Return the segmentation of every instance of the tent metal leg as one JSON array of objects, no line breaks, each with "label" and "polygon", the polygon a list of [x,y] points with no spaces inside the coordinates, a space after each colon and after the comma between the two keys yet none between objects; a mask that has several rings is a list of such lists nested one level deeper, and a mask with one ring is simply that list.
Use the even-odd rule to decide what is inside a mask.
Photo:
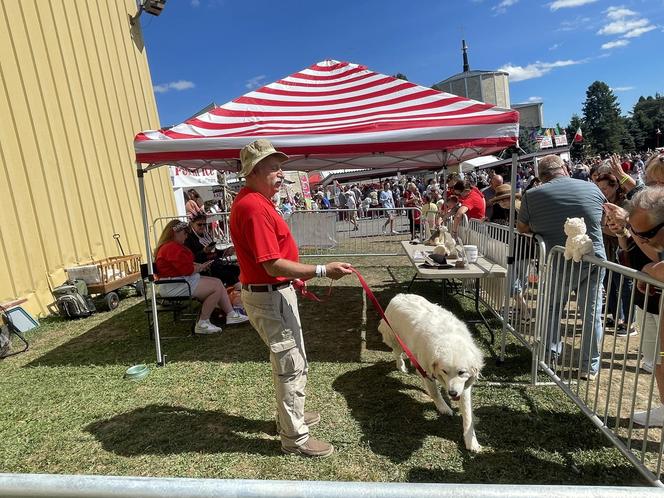
[{"label": "tent metal leg", "polygon": [[146,255],[151,291],[151,302],[153,322],[153,329],[156,352],[158,366],[165,366],[166,355],[162,355],[159,328],[159,322],[157,310],[156,293],[156,289],[154,283],[154,272],[150,239],[144,180],[145,171],[142,167],[140,162],[136,164],[140,198],[142,219],[143,223],[145,244],[146,248]]},{"label": "tent metal leg", "polygon": [[[514,228],[509,230],[508,239],[507,275],[505,281],[505,285],[503,309],[503,313],[501,345],[499,360],[500,364],[505,361],[506,340],[508,332],[509,310],[512,287],[512,282],[514,278],[514,269],[515,241]],[[509,218],[508,227],[515,227],[515,210],[516,188],[516,183],[518,163],[518,154],[512,154],[512,163],[510,181],[511,188]]]}]

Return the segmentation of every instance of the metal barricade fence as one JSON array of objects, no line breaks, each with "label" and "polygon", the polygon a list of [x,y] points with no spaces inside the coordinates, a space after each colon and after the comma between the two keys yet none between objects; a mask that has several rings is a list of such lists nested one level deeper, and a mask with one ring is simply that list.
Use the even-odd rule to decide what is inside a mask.
[{"label": "metal barricade fence", "polygon": [[[663,284],[641,272],[590,256],[584,257],[581,263],[565,260],[563,247],[556,246],[548,253],[540,320],[537,327],[539,367],[546,373],[651,483],[662,487],[660,479],[663,446],[661,421],[664,410],[654,375],[642,369],[643,362],[649,362],[653,371],[661,360],[660,349],[659,318],[664,302],[650,292],[659,289]],[[645,288],[641,294],[637,284]]]},{"label": "metal barricade fence", "polygon": [[[402,255],[400,241],[416,238],[424,239],[426,229],[420,208],[371,209],[361,211],[354,209],[307,210],[295,211],[285,219],[298,245],[301,258],[327,256],[393,256]],[[208,223],[218,222],[219,230],[216,238],[230,244],[230,232],[228,228],[229,212],[207,214]],[[152,227],[154,242],[156,244],[166,224],[173,219],[188,220],[187,216],[155,218]]]},{"label": "metal barricade fence", "polygon": [[[480,295],[483,301],[496,317],[506,324],[501,345],[501,356],[504,357],[506,333],[511,333],[526,347],[532,352],[537,348],[536,329],[537,318],[541,313],[541,285],[540,272],[544,270],[546,253],[542,237],[514,232],[514,257],[510,274],[508,271],[508,285],[502,280],[493,278],[480,280]],[[510,228],[507,226],[471,219],[465,233],[465,244],[477,245],[479,253],[496,263],[508,267]],[[536,362],[534,358],[531,372],[532,382],[536,382]]]},{"label": "metal barricade fence", "polygon": [[425,234],[425,221],[421,216],[421,210],[416,208],[376,209],[372,208],[361,212],[356,209],[341,209],[296,211],[286,220],[297,242],[301,258],[328,256],[392,256],[403,255],[400,243],[404,240],[410,240],[414,238],[423,238]]},{"label": "metal barricade fence", "polygon": [[308,496],[314,498],[393,498],[406,496],[413,498],[554,498],[644,498],[658,496],[659,490],[644,487],[592,486],[570,486],[434,483],[387,483],[369,482],[246,480],[117,476],[36,474],[0,474],[0,497],[43,497],[64,496],[76,498],[154,498],[176,497],[181,498],[240,498],[276,496],[285,498]]}]

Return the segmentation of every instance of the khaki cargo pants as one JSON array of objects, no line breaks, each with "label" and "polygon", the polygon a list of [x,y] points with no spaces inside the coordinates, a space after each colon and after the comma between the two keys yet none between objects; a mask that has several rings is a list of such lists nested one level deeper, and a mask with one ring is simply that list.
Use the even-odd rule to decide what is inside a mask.
[{"label": "khaki cargo pants", "polygon": [[264,292],[254,292],[242,289],[242,302],[251,323],[269,349],[276,395],[278,425],[283,448],[292,448],[305,444],[310,434],[304,419],[305,391],[308,367],[304,345],[295,288],[291,286],[274,291]]}]

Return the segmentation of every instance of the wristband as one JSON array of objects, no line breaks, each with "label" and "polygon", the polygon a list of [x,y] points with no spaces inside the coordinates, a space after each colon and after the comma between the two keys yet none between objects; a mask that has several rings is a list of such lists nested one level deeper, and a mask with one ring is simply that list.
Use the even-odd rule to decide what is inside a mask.
[{"label": "wristband", "polygon": [[316,277],[317,277],[321,278],[326,276],[326,269],[325,265],[316,265],[316,269],[315,271]]},{"label": "wristband", "polygon": [[627,182],[630,178],[628,175],[623,175],[623,176],[620,180],[620,185],[622,185]]}]

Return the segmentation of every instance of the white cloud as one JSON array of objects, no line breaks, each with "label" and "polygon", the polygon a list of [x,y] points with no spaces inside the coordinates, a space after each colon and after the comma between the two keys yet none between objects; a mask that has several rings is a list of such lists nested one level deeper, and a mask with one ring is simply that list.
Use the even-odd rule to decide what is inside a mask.
[{"label": "white cloud", "polygon": [[195,84],[193,82],[185,80],[180,80],[172,82],[155,85],[153,87],[154,92],[159,93],[165,93],[171,90],[180,91],[190,89],[195,87]]},{"label": "white cloud", "polygon": [[626,8],[622,7],[618,7],[612,6],[605,10],[604,13],[606,13],[608,18],[612,20],[618,20],[622,19],[626,17],[636,16],[637,14],[636,12]]},{"label": "white cloud", "polygon": [[588,29],[592,20],[591,18],[578,16],[575,19],[562,21],[557,31],[575,31],[579,29]]},{"label": "white cloud", "polygon": [[542,97],[538,96],[532,96],[528,98],[527,101],[532,103],[537,102],[542,102]]},{"label": "white cloud", "polygon": [[657,27],[653,25],[649,25],[644,27],[635,29],[629,32],[624,35],[624,38],[633,38],[641,36],[641,35],[653,30]]},{"label": "white cloud", "polygon": [[252,90],[260,87],[263,86],[263,83],[266,78],[266,75],[261,74],[263,75],[258,75],[253,77],[249,79],[245,82],[245,86],[248,90]]},{"label": "white cloud", "polygon": [[609,22],[602,27],[597,33],[599,35],[621,35],[622,38],[635,38],[644,34],[657,28],[649,19],[641,17],[637,12],[622,7],[610,7],[604,11]]},{"label": "white cloud", "polygon": [[557,0],[549,5],[551,11],[556,11],[563,8],[572,8],[577,7],[596,2],[597,0]]},{"label": "white cloud", "polygon": [[552,51],[557,49],[562,46],[562,43],[556,43],[549,47],[549,51]]},{"label": "white cloud", "polygon": [[506,12],[508,8],[512,6],[517,3],[518,3],[519,0],[502,0],[499,4],[493,7],[492,10],[496,12],[498,14],[502,14]]},{"label": "white cloud", "polygon": [[614,48],[627,46],[630,42],[631,41],[623,39],[619,39],[614,41],[613,41],[602,44],[601,48],[605,50],[613,49]]},{"label": "white cloud", "polygon": [[200,0],[191,0],[191,6],[194,7],[199,7],[201,3]]},{"label": "white cloud", "polygon": [[510,81],[514,82],[537,78],[541,77],[548,73],[555,68],[556,68],[579,64],[587,62],[587,60],[559,60],[561,61],[549,62],[543,62],[537,61],[534,63],[523,66],[515,66],[508,63],[497,70],[504,71],[509,74]]},{"label": "white cloud", "polygon": [[620,35],[649,25],[649,21],[644,18],[640,19],[623,19],[611,22],[603,27],[596,33],[600,35]]},{"label": "white cloud", "polygon": [[634,89],[636,87],[630,86],[622,86],[620,87],[611,87],[611,90],[614,92],[624,92],[629,91]]}]

